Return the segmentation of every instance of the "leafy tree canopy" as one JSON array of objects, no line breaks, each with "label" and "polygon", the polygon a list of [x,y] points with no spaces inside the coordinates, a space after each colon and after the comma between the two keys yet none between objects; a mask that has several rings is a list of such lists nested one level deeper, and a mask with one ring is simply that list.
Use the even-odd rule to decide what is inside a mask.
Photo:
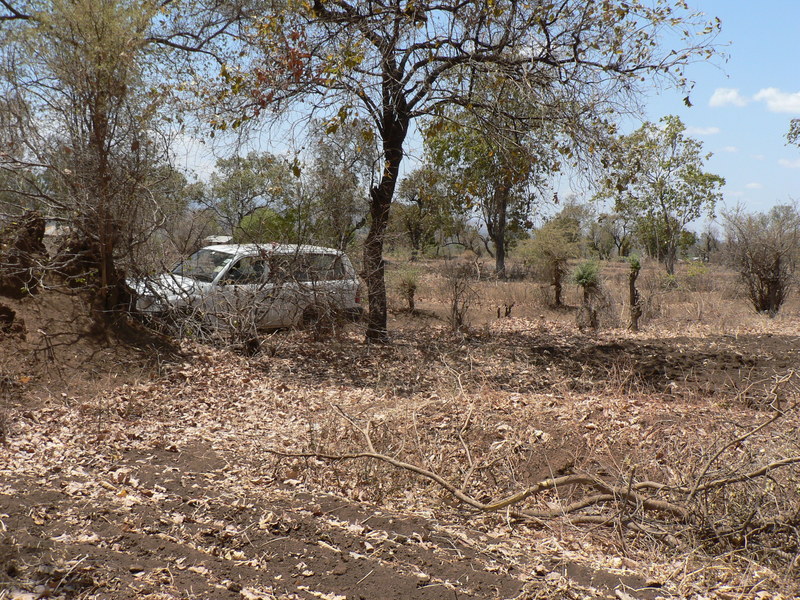
[{"label": "leafy tree canopy", "polygon": [[[505,256],[513,241],[530,228],[532,212],[537,192],[545,187],[549,175],[558,170],[559,166],[553,140],[556,135],[544,136],[543,127],[518,129],[515,123],[504,115],[510,104],[519,100],[512,94],[505,94],[496,89],[491,92],[496,101],[483,109],[456,109],[430,121],[425,130],[427,156],[433,167],[442,173],[453,205],[458,206],[461,212],[476,216],[487,230],[488,238],[485,242],[486,250],[496,258],[496,274],[503,274]],[[519,107],[515,112],[521,115],[524,111]]]},{"label": "leafy tree canopy", "polygon": [[212,206],[223,225],[231,231],[248,215],[258,208],[267,206],[275,210],[280,210],[292,204],[293,200],[297,193],[298,180],[293,171],[292,166],[287,159],[268,153],[252,152],[245,156],[236,156],[216,161],[216,169],[210,179]]},{"label": "leafy tree canopy", "polygon": [[666,116],[657,125],[649,122],[630,135],[622,137],[619,144],[619,156],[613,172],[606,178],[601,196],[613,198],[617,213],[631,215],[637,225],[637,229],[655,237],[652,243],[669,274],[673,274],[675,261],[686,226],[704,214],[712,215],[717,201],[722,197],[721,189],[725,182],[724,178],[703,170],[703,164],[711,155],[702,151],[702,143],[685,135],[685,126],[677,116]]},{"label": "leafy tree canopy", "polygon": [[298,243],[302,241],[298,233],[298,216],[291,211],[281,214],[268,207],[261,207],[256,209],[250,214],[243,218],[234,232],[234,241],[242,243],[267,243],[271,242]]}]

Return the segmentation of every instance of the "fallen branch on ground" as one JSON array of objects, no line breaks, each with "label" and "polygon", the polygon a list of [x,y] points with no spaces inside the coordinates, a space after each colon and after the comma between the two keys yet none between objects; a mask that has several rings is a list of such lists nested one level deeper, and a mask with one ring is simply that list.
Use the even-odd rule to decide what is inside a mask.
[{"label": "fallen branch on ground", "polygon": [[[269,449],[269,453],[282,458],[311,459],[334,462],[368,460],[378,461],[433,482],[463,505],[478,514],[502,512],[507,518],[543,524],[548,520],[561,519],[571,524],[615,527],[679,548],[689,539],[701,540],[704,544],[721,545],[731,548],[742,547],[740,540],[748,541],[754,536],[763,536],[772,531],[784,534],[798,531],[796,512],[784,512],[774,517],[760,514],[759,504],[748,517],[721,506],[721,512],[708,512],[708,494],[718,492],[729,495],[725,490],[729,486],[753,484],[761,479],[772,479],[778,471],[800,463],[800,455],[777,458],[763,465],[728,472],[723,476],[709,477],[710,465],[721,457],[733,444],[726,443],[701,464],[697,477],[692,481],[682,484],[645,480],[636,481],[636,469],[616,480],[606,473],[601,474],[572,472],[546,478],[506,496],[490,500],[469,491],[467,484],[482,462],[468,445],[464,435],[474,416],[472,407],[453,434],[466,459],[466,475],[462,474],[458,483],[451,483],[450,478],[430,467],[422,466],[376,449],[371,432],[372,422],[367,420],[363,426],[336,405],[337,412],[364,440],[365,450],[356,452],[292,451]],[[737,436],[735,442],[740,443],[765,429],[788,411],[783,412]],[[782,543],[764,545],[765,551],[782,557],[792,544]],[[537,499],[540,506],[546,502],[547,508],[535,509]]]}]

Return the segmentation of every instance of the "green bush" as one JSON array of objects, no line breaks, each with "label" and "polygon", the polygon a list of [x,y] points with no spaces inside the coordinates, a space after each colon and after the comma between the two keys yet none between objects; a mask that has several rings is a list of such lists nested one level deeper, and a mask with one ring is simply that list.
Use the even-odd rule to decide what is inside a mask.
[{"label": "green bush", "polygon": [[578,326],[582,329],[588,327],[597,331],[599,324],[599,311],[603,306],[603,299],[600,284],[600,265],[594,260],[587,260],[577,266],[572,275],[572,281],[583,288],[584,295],[583,303],[576,316]]},{"label": "green bush", "polygon": [[660,279],[660,287],[666,291],[675,290],[679,288],[678,278],[673,274],[664,273]]},{"label": "green bush", "polygon": [[404,268],[395,275],[394,282],[395,287],[400,297],[404,299],[410,312],[415,312],[415,298],[419,283],[420,272],[416,269],[408,268]]},{"label": "green bush", "polygon": [[600,283],[600,268],[599,263],[593,260],[589,260],[583,262],[578,265],[572,275],[572,281],[583,288],[585,291],[597,289]]},{"label": "green bush", "polygon": [[698,261],[693,261],[688,264],[685,276],[687,288],[692,291],[710,291],[712,287],[709,275],[709,268],[705,263]]}]

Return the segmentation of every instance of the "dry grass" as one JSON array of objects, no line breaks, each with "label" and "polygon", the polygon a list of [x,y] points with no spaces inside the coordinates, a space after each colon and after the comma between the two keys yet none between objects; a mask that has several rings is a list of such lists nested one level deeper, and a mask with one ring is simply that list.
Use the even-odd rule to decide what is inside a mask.
[{"label": "dry grass", "polygon": [[[581,391],[580,379],[569,373],[551,378],[547,392],[509,393],[491,376],[506,368],[502,360],[481,372],[481,359],[464,343],[459,368],[438,369],[442,389],[422,400],[418,394],[399,403],[396,397],[376,411],[358,412],[360,422],[373,421],[377,448],[436,472],[476,497],[497,499],[540,479],[566,472],[599,472],[619,483],[647,480],[661,482],[673,489],[701,488],[711,478],[723,478],[757,468],[768,455],[776,460],[800,454],[797,409],[742,441],[736,441],[800,399],[795,364],[774,369],[771,375],[755,374],[744,339],[784,338],[790,348],[800,329],[800,301],[792,295],[776,319],[755,313],[743,294],[736,274],[720,265],[679,264],[675,279],[668,281],[660,264],[645,262],[638,284],[645,304],[640,333],[627,332],[628,264],[612,261],[602,266],[603,288],[609,300],[601,331],[593,335],[598,345],[658,340],[690,354],[694,346],[712,349],[727,340],[733,354],[740,350],[744,360],[724,394],[719,381],[681,391],[679,378],[665,389],[639,376],[635,364],[611,360],[603,377],[591,376],[591,393]],[[585,548],[603,547],[602,555],[623,555],[641,567],[649,563],[655,578],[670,580],[671,593],[680,597],[782,597],[770,593],[799,593],[794,581],[800,561],[796,497],[800,476],[795,466],[765,478],[756,477],[680,499],[667,493],[665,497],[687,508],[692,518],[673,528],[651,515],[643,520],[674,540],[668,543],[654,533],[588,532],[567,519],[534,534],[541,544],[559,546],[564,553],[565,540],[580,539]],[[549,285],[536,280],[504,281],[472,280],[476,298],[466,319],[475,335],[482,339],[522,329],[533,339],[544,336],[582,336],[575,327],[575,313],[582,300],[578,286],[564,286],[565,308],[553,309]],[[363,480],[374,477],[382,482],[380,489],[359,488],[375,501],[401,503],[424,511],[442,490],[430,482],[412,483],[412,477],[388,465],[372,463]],[[446,319],[439,262],[418,264],[417,308],[429,317],[423,327]],[[566,493],[555,489],[536,497],[528,508],[540,512],[577,502],[583,496],[572,487]],[[330,421],[329,447],[350,451],[364,440],[346,435],[350,423]],[[515,355],[508,377],[522,378],[529,369],[543,368]],[[687,362],[684,381],[696,380],[706,368],[701,351],[699,360]],[[397,315],[396,329],[409,330],[421,324]],[[484,517],[483,527],[501,527],[495,517]],[[753,385],[762,385],[762,396],[753,399]],[[511,320],[501,317],[510,306]]]},{"label": "dry grass", "polygon": [[[643,330],[669,336],[736,335],[747,333],[793,333],[800,322],[800,299],[792,295],[775,319],[755,313],[746,298],[735,273],[721,265],[678,264],[675,279],[676,287],[669,287],[662,266],[654,261],[645,261],[638,285],[644,301],[644,312],[641,322]],[[472,304],[467,319],[471,325],[478,327],[491,323],[511,305],[511,316],[529,320],[540,320],[570,326],[575,322],[574,312],[582,302],[581,291],[577,285],[565,285],[563,298],[567,308],[555,309],[551,306],[552,291],[546,282],[529,279],[518,281],[499,281],[487,278],[472,283],[476,298]],[[610,304],[602,320],[604,328],[624,328],[628,318],[628,263],[613,261],[604,263],[601,270],[604,289]],[[416,298],[418,309],[446,320],[442,267],[444,261],[420,261],[415,267],[418,279]],[[401,311],[407,302],[389,285],[390,309]],[[491,273],[491,266],[484,263],[481,273]],[[403,268],[402,263],[395,262],[394,269]]]}]

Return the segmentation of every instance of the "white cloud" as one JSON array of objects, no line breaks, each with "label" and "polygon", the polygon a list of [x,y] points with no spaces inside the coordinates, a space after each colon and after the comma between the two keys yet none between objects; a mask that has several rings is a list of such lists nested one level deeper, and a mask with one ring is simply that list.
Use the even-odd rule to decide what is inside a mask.
[{"label": "white cloud", "polygon": [[717,88],[709,100],[709,107],[723,107],[728,106],[743,107],[749,104],[752,100],[765,103],[769,111],[777,113],[800,114],[800,92],[784,92],[774,87],[760,89],[751,99],[742,95],[738,88]]},{"label": "white cloud", "polygon": [[765,102],[770,112],[796,114],[800,114],[800,92],[791,93],[783,92],[776,88],[766,88],[761,90],[754,96],[755,100]]},{"label": "white cloud", "polygon": [[728,153],[738,153],[739,149],[735,146],[726,146],[722,148],[722,151]]},{"label": "white cloud", "polygon": [[752,182],[745,185],[746,188],[749,189],[755,190],[759,189],[763,189],[763,185],[760,183],[756,182]]},{"label": "white cloud", "polygon": [[730,106],[743,107],[748,104],[748,99],[747,99],[741,95],[738,89],[730,88],[717,88],[713,93],[709,101],[709,105],[712,107],[719,107]]},{"label": "white cloud", "polygon": [[691,135],[715,135],[720,133],[720,128],[716,127],[694,127],[690,126],[686,128],[686,132]]},{"label": "white cloud", "polygon": [[781,159],[778,161],[780,166],[787,168],[796,169],[800,169],[800,159],[788,160],[790,159]]},{"label": "white cloud", "polygon": [[766,159],[766,156],[762,154],[753,154],[749,156],[754,160],[763,161]]}]

